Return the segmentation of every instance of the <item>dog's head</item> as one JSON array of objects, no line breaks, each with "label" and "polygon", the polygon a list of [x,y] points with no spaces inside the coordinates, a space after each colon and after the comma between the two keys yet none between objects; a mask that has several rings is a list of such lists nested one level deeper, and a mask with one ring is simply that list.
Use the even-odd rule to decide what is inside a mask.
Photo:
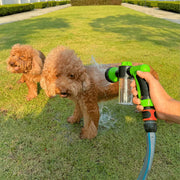
[{"label": "dog's head", "polygon": [[81,61],[76,55],[74,51],[66,48],[62,46],[61,46],[52,50],[47,57],[45,62],[41,80],[41,85],[44,90],[49,97],[54,96],[57,94],[64,98],[68,97],[69,99],[77,98],[79,94],[88,89],[90,85],[90,81],[87,72],[86,74],[86,70]]},{"label": "dog's head", "polygon": [[32,46],[26,45],[15,44],[12,48],[10,54],[10,55],[7,61],[8,67],[7,67],[10,72],[15,73],[26,73],[30,72],[32,74],[36,75],[41,74],[42,69],[43,65],[42,59],[39,56],[39,52],[31,47]]}]

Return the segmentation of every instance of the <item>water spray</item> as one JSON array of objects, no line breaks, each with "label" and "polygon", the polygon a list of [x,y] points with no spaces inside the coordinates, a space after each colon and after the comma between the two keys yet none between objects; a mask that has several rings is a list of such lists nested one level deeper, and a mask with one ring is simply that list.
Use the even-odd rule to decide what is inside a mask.
[{"label": "water spray", "polygon": [[128,105],[132,103],[132,97],[130,85],[130,81],[134,78],[135,79],[138,95],[139,100],[140,98],[141,104],[144,108],[142,115],[144,123],[144,128],[147,134],[146,136],[147,146],[146,154],[144,159],[144,163],[140,173],[138,177],[138,180],[146,180],[151,168],[153,160],[155,148],[156,138],[157,125],[156,122],[157,120],[154,106],[150,97],[149,91],[149,87],[145,79],[140,78],[137,74],[137,71],[150,72],[150,68],[149,66],[145,64],[136,66],[132,66],[132,62],[123,62],[121,66],[117,67],[112,67],[106,70],[105,75],[106,78],[109,82],[114,83],[119,81],[119,103],[122,104],[126,104]]}]

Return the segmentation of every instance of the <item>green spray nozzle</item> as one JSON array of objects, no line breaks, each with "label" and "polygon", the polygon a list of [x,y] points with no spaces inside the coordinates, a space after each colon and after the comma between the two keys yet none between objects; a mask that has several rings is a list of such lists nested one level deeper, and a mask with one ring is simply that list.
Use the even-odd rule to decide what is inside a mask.
[{"label": "green spray nozzle", "polygon": [[[138,95],[138,97],[141,101],[141,105],[145,108],[155,108],[152,106],[154,106],[150,97],[149,91],[149,87],[145,79],[140,78],[137,74],[137,71],[148,72],[150,72],[150,68],[149,66],[145,64],[134,66],[133,67],[131,62],[122,62],[121,66],[117,67],[110,67],[110,68],[106,70],[105,75],[106,79],[110,82],[114,83],[118,81],[120,78],[124,78],[124,79],[133,77],[135,79]],[[154,112],[151,112],[151,114],[154,114]],[[147,112],[147,117],[149,116]],[[153,116],[152,119],[155,119]]]},{"label": "green spray nozzle", "polygon": [[134,66],[133,67],[131,62],[123,62],[122,61],[121,66],[117,67],[110,67],[110,68],[106,70],[105,75],[106,79],[110,82],[114,83],[118,81],[120,79],[118,78],[123,78],[128,76],[129,74],[129,77],[133,77],[135,80],[137,88],[138,96],[141,101],[141,105],[144,107],[148,107],[153,106],[153,104],[150,98],[149,93],[149,87],[147,83],[144,79],[142,79],[138,76],[137,75],[137,71],[148,72],[150,72],[150,67],[146,64],[145,64]]}]

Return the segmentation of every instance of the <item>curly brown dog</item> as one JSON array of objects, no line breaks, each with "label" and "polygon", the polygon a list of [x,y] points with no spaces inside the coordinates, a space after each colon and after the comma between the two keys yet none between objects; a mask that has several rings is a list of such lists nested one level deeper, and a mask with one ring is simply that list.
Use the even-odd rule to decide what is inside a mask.
[{"label": "curly brown dog", "polygon": [[[81,138],[86,138],[90,139],[95,137],[98,131],[99,111],[98,102],[102,100],[107,100],[118,96],[118,83],[109,83],[105,78],[105,71],[108,67],[115,66],[115,64],[107,65],[100,65],[100,67],[94,66],[84,66],[81,61],[76,55],[74,51],[61,46],[52,50],[48,55],[45,62],[41,80],[41,86],[49,97],[54,96],[58,94],[63,98],[69,98],[75,102],[75,109],[73,115],[69,117],[67,121],[70,123],[78,123],[83,116],[84,120],[84,126],[81,132]],[[117,66],[121,64],[116,64]]]},{"label": "curly brown dog", "polygon": [[28,94],[26,98],[28,101],[36,97],[37,95],[37,82],[40,82],[41,75],[44,63],[45,57],[43,53],[42,52],[32,48],[30,45],[25,45],[15,44],[12,48],[10,54],[10,55],[7,61],[8,66],[8,70],[13,73],[21,73],[23,74],[18,83],[26,83],[28,88]]}]

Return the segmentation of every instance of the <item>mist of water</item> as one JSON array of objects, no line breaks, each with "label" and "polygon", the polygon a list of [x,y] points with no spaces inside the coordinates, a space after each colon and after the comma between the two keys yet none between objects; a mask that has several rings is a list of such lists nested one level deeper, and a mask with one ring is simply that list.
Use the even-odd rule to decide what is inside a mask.
[{"label": "mist of water", "polygon": [[106,129],[110,129],[114,127],[115,127],[115,125],[118,119],[115,116],[115,115],[111,109],[109,105],[107,105],[103,102],[102,101],[99,105],[100,116],[99,125],[101,127]]},{"label": "mist of water", "polygon": [[[111,107],[110,103],[105,102],[101,102],[100,104],[99,102],[100,119],[99,122],[99,126],[106,129],[110,129],[114,127],[116,127],[115,126],[117,119],[114,114],[111,108]],[[97,63],[97,62],[93,56],[91,56],[91,65],[95,66],[98,71],[96,73],[99,75],[96,77],[100,78],[99,77],[101,78],[100,84],[101,82],[101,86],[105,86],[103,87],[110,85],[110,81],[109,83],[105,78],[105,71],[107,70],[107,66],[106,65]],[[117,99],[115,102],[113,99],[113,103],[119,104],[118,103]]]},{"label": "mist of water", "polygon": [[[123,100],[124,101],[120,101],[123,97],[122,94],[120,97],[120,86],[123,86],[124,88],[124,84],[120,84],[120,80],[119,83],[119,96],[116,100],[112,100],[112,102],[111,103],[103,102],[99,103],[100,116],[100,120],[99,123],[100,127],[107,128],[105,129],[110,129],[114,127],[118,119],[116,116],[115,112],[112,109],[112,104],[113,102],[115,106],[119,106],[119,104],[130,105],[132,105],[132,98],[133,97],[129,96],[131,99],[130,101],[129,98],[127,102]],[[102,64],[97,63],[97,62],[93,56],[91,58],[91,64],[97,68],[98,72],[98,78],[101,77],[101,85],[104,86],[104,87],[109,85],[110,83],[105,78],[105,71],[107,70],[107,66],[106,66]],[[129,87],[128,90],[125,90],[129,92]],[[124,98],[127,99],[127,98],[128,97]],[[117,101],[119,100],[119,102]],[[99,76],[100,75],[102,76]],[[124,92],[124,89],[123,90]]]}]

